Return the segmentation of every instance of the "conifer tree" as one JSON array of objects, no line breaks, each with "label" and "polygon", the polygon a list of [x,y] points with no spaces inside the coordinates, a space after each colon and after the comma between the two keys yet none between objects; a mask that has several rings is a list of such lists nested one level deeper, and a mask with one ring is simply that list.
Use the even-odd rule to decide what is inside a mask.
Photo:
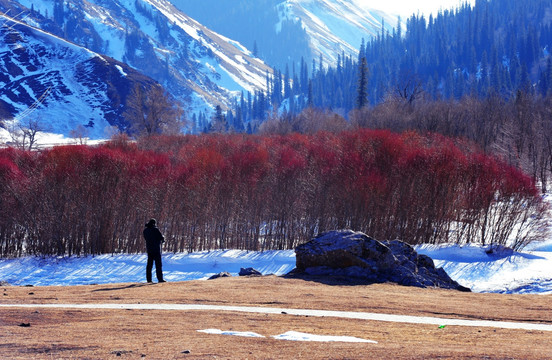
[{"label": "conifer tree", "polygon": [[54,7],[53,11],[54,21],[60,26],[62,26],[64,22],[64,6],[63,1],[59,0],[54,1]]},{"label": "conifer tree", "polygon": [[360,60],[359,68],[358,83],[357,92],[356,105],[358,109],[360,109],[366,106],[368,102],[367,85],[368,87],[368,68],[367,64],[366,57],[362,57]]}]

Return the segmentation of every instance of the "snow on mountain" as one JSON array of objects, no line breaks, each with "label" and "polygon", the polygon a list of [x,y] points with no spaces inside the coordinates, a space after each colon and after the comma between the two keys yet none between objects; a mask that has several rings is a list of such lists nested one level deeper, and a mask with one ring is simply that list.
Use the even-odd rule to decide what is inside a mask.
[{"label": "snow on mountain", "polygon": [[[208,52],[199,58],[205,67],[199,71],[209,77],[220,86],[231,91],[239,91],[243,90],[253,92],[257,90],[266,90],[266,73],[272,70],[258,59],[254,58],[249,51],[242,45],[210,30],[178,10],[169,2],[165,0],[145,0],[167,18],[173,25],[182,30],[195,41],[194,47],[202,46]],[[174,50],[167,47],[167,51]]]},{"label": "snow on mountain", "polygon": [[137,82],[151,86],[154,82],[121,63],[74,44],[54,35],[14,20],[6,15],[0,15],[0,115],[3,120],[14,119],[22,123],[36,122],[42,130],[63,134],[68,134],[80,126],[85,128],[90,138],[105,138],[105,131],[112,126],[123,126],[121,102],[125,99],[129,89]]},{"label": "snow on mountain", "polygon": [[[104,78],[90,75],[92,68],[100,66],[102,58],[110,63],[120,62],[116,68],[108,70],[111,76],[125,77],[129,72],[126,64],[163,85],[189,111],[212,109],[216,104],[226,109],[241,91],[266,90],[266,75],[273,71],[260,60],[252,56],[245,46],[212,31],[178,10],[167,0],[45,0],[38,2],[31,0],[1,0],[0,7],[1,11],[31,26],[19,45],[13,43],[11,48],[4,42],[4,59],[11,59],[14,47],[35,48],[46,47],[48,56],[38,50],[32,50],[42,69],[59,67],[67,59],[67,68],[48,75],[55,78],[45,81],[45,75],[40,77],[45,85],[55,82],[60,88],[50,94],[42,104],[41,118],[57,119],[56,124],[51,124],[54,130],[66,135],[78,124],[82,124],[81,115],[87,114],[85,125],[94,123],[93,137],[105,136],[102,128],[110,124],[124,125],[120,115],[124,112],[126,93],[119,97],[120,102],[114,110],[104,106],[109,100],[101,89],[108,87]],[[0,106],[0,113],[5,117],[17,116],[33,103],[50,85],[35,86],[33,93],[23,101],[21,95],[28,86],[19,84],[13,74],[5,78],[2,95],[4,112]],[[96,78],[96,87],[82,87],[81,79],[87,77],[91,79]],[[58,39],[73,48],[51,48],[52,39]],[[32,70],[26,68],[21,75],[27,77]],[[43,37],[37,37],[38,29],[42,29]],[[68,56],[76,56],[71,61]]]},{"label": "snow on mountain", "polygon": [[343,52],[347,55],[356,56],[363,39],[367,41],[371,38],[377,36],[382,33],[382,26],[384,35],[392,30],[397,24],[398,18],[381,11],[365,7],[360,0],[288,0],[278,5],[282,15],[281,19],[292,20],[300,20],[310,39],[310,46],[315,57],[321,56],[334,66],[337,61],[337,56]]},{"label": "snow on mountain", "polygon": [[[167,90],[178,99],[190,103],[193,109],[218,105],[227,107],[240,91],[265,90],[267,72],[272,70],[261,61],[251,56],[250,52],[242,45],[212,31],[180,11],[167,0],[67,0],[63,2],[56,0],[43,0],[38,7],[33,0],[18,0],[21,4],[30,9],[32,5],[43,14],[53,14],[59,3],[63,4],[63,15],[54,16],[54,19],[66,38],[78,44],[126,63],[164,85]],[[33,18],[32,14],[26,19]]]},{"label": "snow on mountain", "polygon": [[[216,104],[228,109],[241,92],[266,91],[266,77],[273,70],[250,52],[240,39],[229,34],[221,35],[179,10],[168,0],[43,0],[39,2],[32,0],[0,0],[0,10],[35,28],[69,41],[96,54],[101,54],[126,64],[163,85],[190,113],[205,109],[209,113]],[[255,11],[242,13],[235,20],[227,10],[244,4],[229,4],[222,10],[206,5],[203,0],[198,2],[190,1],[208,17],[220,11],[218,18],[232,28],[241,28],[248,20],[257,21],[243,31],[253,38],[261,36],[265,47],[273,46],[271,54],[283,53],[285,61],[296,62],[306,53],[306,60],[316,59],[321,55],[326,63],[335,64],[339,54],[355,55],[362,39],[377,35],[383,24],[388,31],[397,19],[380,12],[363,8],[357,0],[263,0],[273,8],[266,17],[255,15],[264,4],[247,5]],[[52,101],[62,97],[69,102],[70,95],[64,90],[52,93],[41,106],[51,113],[41,112],[44,117],[52,118],[49,114],[56,114],[57,124],[51,124],[54,129],[66,135],[77,125],[89,125],[94,137],[100,137],[104,127],[110,124],[124,128],[124,121],[120,116],[124,110],[126,96],[124,92],[119,97],[120,105],[100,94],[106,84],[98,80],[96,88],[71,90],[71,103],[80,102],[78,106],[65,106],[66,102]],[[50,87],[37,87],[25,101],[13,103],[6,98],[17,98],[25,86],[12,83],[16,79],[8,78],[3,91],[4,104],[0,112],[5,117],[15,116],[24,111]],[[68,87],[75,82],[68,75],[57,79],[57,85]],[[88,67],[81,65],[81,77],[90,72],[92,62],[97,68],[102,62],[89,60]],[[275,36],[280,36],[277,43],[273,43],[269,34],[262,35],[266,30]],[[110,110],[105,106],[109,99],[115,108]],[[79,114],[87,114],[87,121],[79,118]],[[84,103],[91,110],[81,111]],[[127,70],[117,72],[123,77]],[[36,44],[44,38],[36,37]],[[254,42],[246,40],[250,48]]]},{"label": "snow on mountain", "polygon": [[362,39],[368,41],[373,37],[381,35],[382,24],[385,32],[392,32],[399,19],[395,16],[366,6],[364,0],[251,0],[235,2],[224,0],[170,0],[174,5],[213,30],[248,45],[250,49],[257,48],[259,56],[272,66],[282,70],[293,63],[297,66],[302,58],[308,63],[313,59],[318,60],[321,54],[325,65],[336,65],[338,55],[357,56]]}]

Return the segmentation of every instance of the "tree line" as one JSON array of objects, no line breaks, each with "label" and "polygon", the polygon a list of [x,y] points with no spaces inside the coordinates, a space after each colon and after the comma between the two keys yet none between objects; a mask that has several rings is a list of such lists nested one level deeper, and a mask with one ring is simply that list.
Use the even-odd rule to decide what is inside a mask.
[{"label": "tree line", "polygon": [[412,244],[446,242],[496,244],[508,244],[518,249],[541,235],[545,208],[530,177],[500,159],[484,154],[465,141],[452,140],[439,135],[424,135],[409,131],[399,134],[384,130],[357,129],[353,131],[279,135],[228,135],[146,136],[133,143],[122,135],[101,146],[72,145],[31,152],[9,148],[0,150],[0,256],[45,255],[79,255],[145,251],[141,233],[145,222],[150,217],[157,218],[167,239],[165,250],[177,252],[231,248],[255,250],[291,249],[325,230],[347,228],[365,232],[379,239],[401,239]]},{"label": "tree line", "polygon": [[228,112],[228,127],[236,129],[253,129],[276,112],[293,117],[308,107],[331,110],[345,117],[357,106],[358,86],[363,60],[368,71],[366,93],[368,106],[383,103],[390,96],[400,96],[413,101],[423,95],[432,100],[459,100],[465,97],[484,98],[491,96],[499,96],[508,101],[516,97],[517,91],[545,97],[552,93],[552,60],[549,50],[552,46],[552,28],[548,16],[552,8],[552,0],[517,1],[513,0],[483,0],[471,5],[466,3],[454,10],[444,10],[434,15],[414,14],[390,32],[383,27],[380,34],[360,44],[358,59],[341,53],[335,66],[324,66],[324,58],[312,60],[312,64],[304,59],[294,59],[299,65],[275,67],[272,74],[267,74],[267,91],[242,94]]}]

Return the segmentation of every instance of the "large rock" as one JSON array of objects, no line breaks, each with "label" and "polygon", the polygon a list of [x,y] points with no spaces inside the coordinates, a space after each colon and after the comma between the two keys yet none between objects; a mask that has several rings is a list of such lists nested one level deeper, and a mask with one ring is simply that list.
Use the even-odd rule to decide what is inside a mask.
[{"label": "large rock", "polygon": [[435,287],[470,291],[450,278],[442,268],[436,268],[431,258],[417,253],[412,246],[398,240],[381,242],[371,238],[365,234],[348,230],[340,230],[323,233],[312,240],[296,248],[296,268],[293,272],[293,276],[323,276],[338,277],[342,279],[361,280],[369,282],[394,282],[402,285],[422,287]]},{"label": "large rock", "polygon": [[388,269],[394,267],[396,260],[389,248],[380,242],[369,237],[363,233],[347,230],[343,231],[335,231],[324,233],[312,240],[296,248],[296,266],[298,271],[321,267],[326,267],[335,269],[355,267],[372,270],[380,269]]}]

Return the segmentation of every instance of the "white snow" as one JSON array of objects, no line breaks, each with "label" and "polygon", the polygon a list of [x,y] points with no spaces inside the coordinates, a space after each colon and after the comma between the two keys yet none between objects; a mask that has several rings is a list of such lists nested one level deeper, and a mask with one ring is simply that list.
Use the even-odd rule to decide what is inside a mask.
[{"label": "white snow", "polygon": [[[349,342],[370,343],[377,344],[376,341],[349,336],[339,336],[319,335],[293,331],[288,331],[285,333],[272,336],[273,338],[278,340],[301,341],[328,342]],[[265,336],[252,332],[226,331],[218,329],[205,329],[196,331],[209,334],[226,335],[249,337],[253,337],[264,338]]]},{"label": "white snow", "polygon": [[115,65],[115,66],[119,71],[122,76],[125,77],[127,76],[127,74],[120,65]]},{"label": "white snow", "polygon": [[433,259],[437,267],[443,267],[448,274],[462,285],[470,288],[476,292],[525,293],[531,293],[552,294],[552,240],[532,249],[521,252],[510,252],[491,254],[486,253],[486,247],[475,245],[460,246],[456,245],[425,245],[417,248],[418,252],[429,256]]},{"label": "white snow", "polygon": [[[99,0],[89,0],[77,6],[78,10],[82,10],[85,18],[91,23],[101,39],[98,52],[120,61],[124,60],[126,49],[125,42],[128,34],[138,30],[143,35],[142,40],[148,42],[154,47],[157,57],[163,62],[168,61],[173,81],[192,90],[193,101],[190,105],[190,109],[196,112],[209,107],[217,100],[228,106],[243,91],[266,90],[266,73],[273,71],[260,60],[251,57],[251,52],[242,44],[211,31],[178,10],[168,0],[141,0],[141,6],[149,9],[154,17],[165,16],[169,23],[170,32],[175,41],[163,44],[160,39],[156,23],[137,10],[135,0],[119,0],[115,2],[107,2]],[[68,87],[73,94],[84,99],[91,98],[91,104],[84,104],[84,100],[71,108],[80,109],[78,115],[73,112],[64,113],[65,109],[57,108],[51,113],[45,113],[48,119],[61,119],[53,125],[52,132],[62,133],[67,136],[75,126],[88,124],[91,119],[94,123],[93,128],[89,128],[89,136],[94,139],[105,139],[104,129],[106,125],[101,121],[107,114],[94,110],[97,103],[104,104],[94,95],[82,91],[81,87],[72,88]],[[65,49],[73,50],[77,55],[91,57],[99,55],[90,51],[80,50],[78,46],[52,36],[48,41],[58,45],[60,52]],[[34,8],[42,14],[53,14],[53,0],[46,0],[38,2],[31,0],[21,0],[23,5]],[[182,53],[186,54],[186,61],[191,65],[182,67],[173,63]],[[79,119],[81,114],[90,114],[90,119],[83,119],[83,123],[75,124],[75,119]],[[23,21],[25,13],[8,15],[15,17],[18,23]],[[0,23],[15,23],[6,16],[0,18]],[[135,56],[143,58],[144,52],[136,48]],[[42,38],[48,34],[36,28],[37,35]],[[180,100],[187,101],[182,93],[174,94]],[[204,55],[209,58],[209,67],[201,59]],[[73,121],[68,126],[62,125],[64,121]],[[194,71],[196,76],[190,77],[189,71]],[[183,51],[184,46],[188,46],[190,51]],[[50,103],[45,103],[47,109],[49,112]],[[89,105],[81,110],[80,105]],[[22,111],[18,106],[14,104],[17,110]],[[70,81],[64,77],[62,81]]]},{"label": "white snow", "polygon": [[[488,255],[485,251],[486,247],[474,245],[460,246],[456,245],[426,246],[417,247],[418,252],[433,258],[437,266],[444,268],[453,279],[477,292],[526,293],[552,294],[552,240],[531,246],[527,251]],[[27,257],[12,259],[0,259],[0,280],[13,285],[34,285],[38,286],[59,285],[74,285],[140,282],[145,282],[145,267],[147,258],[145,254],[117,254],[111,255],[76,257]],[[164,253],[163,258],[163,270],[167,281],[204,280],[215,274],[225,271],[237,276],[241,268],[253,267],[264,274],[284,275],[295,267],[295,254],[293,250],[256,252],[237,250],[218,250],[192,253]]]},{"label": "white snow", "polygon": [[74,52],[76,56],[83,55],[89,57],[99,56],[97,54],[85,48],[74,44],[60,37],[42,30],[39,28],[32,28],[26,23],[16,18],[12,18],[3,14],[0,14],[0,22],[7,24],[12,24],[9,26],[18,25],[23,26],[33,30],[36,38],[45,38],[47,42],[52,44],[57,45],[61,48],[66,49],[70,49]]},{"label": "white snow", "polygon": [[[81,64],[83,74],[91,67],[89,60],[95,57],[102,59],[100,55],[36,28],[31,28],[25,24],[0,16],[0,21],[14,23],[31,29],[35,35],[31,36],[21,32],[22,40],[17,46],[23,46],[31,57],[36,55],[36,51],[45,47],[47,54],[41,56],[42,62],[37,71],[26,72],[9,80],[14,81],[21,81],[20,90],[27,93],[35,103],[31,106],[27,103],[19,103],[10,101],[17,111],[16,120],[23,121],[25,116],[32,114],[35,120],[37,120],[45,132],[61,134],[68,134],[77,127],[92,124],[88,129],[88,136],[95,139],[105,138],[104,130],[109,124],[102,109],[102,104],[108,103],[108,99],[104,92],[89,87],[75,79],[75,64]],[[39,74],[38,80],[48,87],[47,91],[42,94],[35,94],[28,84],[25,78]],[[56,88],[57,83],[64,83],[66,92],[60,92]],[[0,44],[0,51],[6,51],[9,46]],[[42,101],[36,101],[43,95]],[[25,67],[21,64],[17,64],[21,68]],[[53,89],[50,94],[49,89]]]},{"label": "white snow", "polygon": [[355,57],[358,53],[358,49],[363,38],[368,40],[381,34],[382,18],[385,32],[390,31],[397,25],[398,17],[378,10],[374,10],[379,6],[367,6],[356,0],[319,0],[315,1],[305,0],[289,0],[280,6],[280,22],[276,24],[276,31],[280,31],[282,21],[300,19],[303,27],[310,37],[310,46],[314,53],[315,58],[322,54],[324,62],[335,65],[337,61],[337,57],[343,51],[349,56]]},{"label": "white snow", "polygon": [[349,336],[335,336],[317,335],[300,332],[292,331],[288,331],[288,332],[278,335],[272,337],[279,340],[303,341],[326,342],[349,342],[370,343],[377,344],[377,341],[370,340]]},{"label": "white snow", "polygon": [[[60,257],[27,257],[15,259],[0,259],[0,281],[5,281],[13,285],[23,285],[30,284],[38,286],[59,285],[78,285],[135,282],[145,282],[146,254],[119,254],[68,258]],[[295,266],[295,255],[293,251],[279,251],[251,252],[236,250],[218,251],[207,252],[163,254],[163,269],[166,280],[171,281],[204,280],[215,274],[225,271],[237,276],[241,267],[252,267],[265,274],[282,275],[292,270]]]},{"label": "white snow", "polygon": [[202,330],[198,330],[196,331],[209,334],[228,335],[246,337],[253,337],[264,338],[265,336],[252,332],[248,332],[228,331],[223,331],[219,329],[206,329]]}]

